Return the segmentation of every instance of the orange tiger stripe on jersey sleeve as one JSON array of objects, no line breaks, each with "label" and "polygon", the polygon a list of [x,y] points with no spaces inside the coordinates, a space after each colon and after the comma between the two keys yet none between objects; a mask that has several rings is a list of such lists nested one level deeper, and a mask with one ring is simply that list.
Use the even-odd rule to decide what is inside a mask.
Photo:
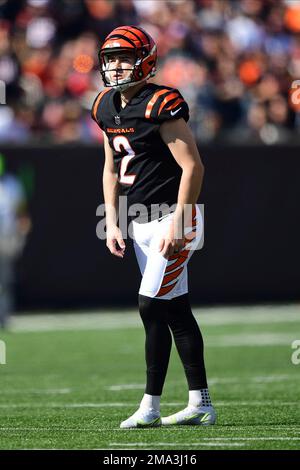
[{"label": "orange tiger stripe on jersey sleeve", "polygon": [[93,107],[92,114],[95,121],[97,122],[97,117],[96,117],[99,104],[101,100],[106,93],[110,91],[110,89],[104,89],[98,96],[98,97],[95,102]]},{"label": "orange tiger stripe on jersey sleeve", "polygon": [[161,95],[166,93],[170,91],[167,89],[162,89],[164,90],[160,90],[155,93],[148,103],[146,109],[145,116],[147,119],[150,118],[152,110],[160,95]]},{"label": "orange tiger stripe on jersey sleeve", "polygon": [[159,116],[161,112],[165,105],[170,101],[176,98],[179,98],[178,93],[174,92],[175,93],[172,93],[166,97],[165,98],[162,103],[159,109],[158,114]]},{"label": "orange tiger stripe on jersey sleeve", "polygon": [[180,98],[179,97],[176,101],[167,108],[166,107],[166,111],[168,111],[173,109],[178,106],[178,104],[182,103],[183,101],[184,103],[184,99]]}]

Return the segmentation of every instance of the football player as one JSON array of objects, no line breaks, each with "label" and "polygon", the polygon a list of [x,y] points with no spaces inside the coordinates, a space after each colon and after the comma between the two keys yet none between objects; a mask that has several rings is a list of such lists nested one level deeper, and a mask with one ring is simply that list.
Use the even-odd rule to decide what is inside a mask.
[{"label": "football player", "polygon": [[[144,204],[145,212],[133,220],[132,225],[135,252],[142,276],[139,294],[139,310],[146,334],[145,352],[147,372],[145,393],[136,412],[122,423],[120,428],[153,427],[163,425],[207,425],[215,423],[216,415],[210,399],[207,383],[203,352],[203,339],[197,323],[192,313],[188,295],[187,264],[201,237],[203,227],[201,213],[196,203],[200,192],[204,170],[195,142],[187,123],[189,116],[188,105],[178,90],[147,82],[156,72],[157,49],[154,41],[146,31],[137,26],[119,26],[106,37],[99,53],[100,69],[105,88],[95,99],[92,109],[92,116],[104,133],[105,162],[103,176],[103,188],[106,212],[107,246],[113,255],[123,258],[126,246],[117,220],[119,194],[126,195],[129,208],[136,204]],[[185,372],[189,390],[189,395],[187,407],[171,416],[160,418],[160,400],[167,371],[172,343],[172,333]]]}]

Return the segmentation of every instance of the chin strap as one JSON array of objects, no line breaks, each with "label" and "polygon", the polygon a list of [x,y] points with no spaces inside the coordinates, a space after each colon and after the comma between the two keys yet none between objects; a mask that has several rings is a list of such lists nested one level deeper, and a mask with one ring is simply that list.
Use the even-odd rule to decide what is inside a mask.
[{"label": "chin strap", "polygon": [[116,85],[114,85],[111,87],[121,92],[124,91],[129,88],[140,83],[141,83],[147,79],[141,79],[143,80],[132,82]]}]

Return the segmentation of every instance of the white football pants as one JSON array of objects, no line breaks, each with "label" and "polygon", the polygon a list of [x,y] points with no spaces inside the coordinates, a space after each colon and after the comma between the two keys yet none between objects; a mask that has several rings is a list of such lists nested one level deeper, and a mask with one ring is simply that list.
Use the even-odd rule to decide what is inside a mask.
[{"label": "white football pants", "polygon": [[188,277],[187,266],[188,262],[196,248],[200,247],[200,243],[203,233],[203,220],[202,215],[198,206],[194,204],[192,219],[186,225],[184,233],[187,238],[185,247],[178,253],[176,253],[167,259],[158,251],[159,244],[161,240],[167,232],[174,216],[173,212],[162,218],[146,223],[142,223],[132,222],[132,229],[135,251],[142,277],[139,294],[153,298],[169,300],[187,293],[188,291]]}]

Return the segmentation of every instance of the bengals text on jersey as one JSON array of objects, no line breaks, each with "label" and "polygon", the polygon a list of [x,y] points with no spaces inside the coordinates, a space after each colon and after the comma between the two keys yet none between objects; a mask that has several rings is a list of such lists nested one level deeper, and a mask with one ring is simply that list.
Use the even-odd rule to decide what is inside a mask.
[{"label": "bengals text on jersey", "polygon": [[182,118],[188,121],[189,117],[188,105],[178,90],[150,83],[146,83],[131,99],[125,108],[121,108],[120,92],[114,89],[105,89],[99,93],[93,104],[92,111],[92,117],[106,134],[113,152],[115,166],[122,192],[127,198],[128,207],[136,203],[145,204],[149,215],[151,210],[151,205],[166,204],[170,206],[176,203],[182,170],[175,160],[167,145],[163,141],[158,130],[162,123],[169,120]]}]

